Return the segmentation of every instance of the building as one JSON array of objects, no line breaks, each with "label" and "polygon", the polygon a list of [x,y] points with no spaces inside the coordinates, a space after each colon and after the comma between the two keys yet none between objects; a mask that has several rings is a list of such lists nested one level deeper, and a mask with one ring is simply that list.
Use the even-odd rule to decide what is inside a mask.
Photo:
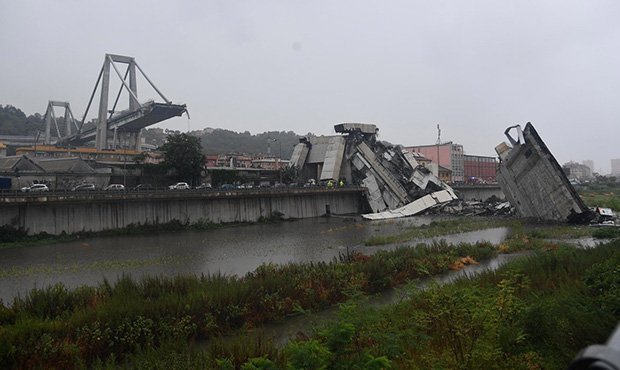
[{"label": "building", "polygon": [[421,154],[425,157],[445,168],[451,171],[451,183],[463,183],[465,179],[464,172],[464,165],[463,158],[464,154],[462,145],[451,142],[433,145],[411,146],[403,148],[409,152],[417,152]]},{"label": "building", "polygon": [[254,158],[244,154],[232,153],[227,154],[211,154],[205,155],[205,161],[206,167],[216,167],[239,168],[250,168],[253,166],[253,162]]},{"label": "building", "polygon": [[464,175],[464,182],[469,184],[490,183],[496,183],[496,176],[498,163],[496,157],[481,156],[475,155],[463,155]]},{"label": "building", "polygon": [[595,172],[594,165],[594,161],[592,160],[584,160],[583,159],[582,164],[587,166],[590,170],[592,174]]},{"label": "building", "polygon": [[120,163],[134,161],[136,156],[142,155],[141,151],[129,149],[105,149],[99,150],[92,147],[59,147],[48,145],[38,145],[30,147],[21,147],[16,149],[16,155],[28,155],[37,158],[51,158],[74,157],[79,157],[85,160],[99,161],[104,162],[116,162]]},{"label": "building", "polygon": [[289,162],[288,160],[283,160],[279,158],[262,158],[260,159],[256,159],[252,160],[252,167],[270,170],[277,170],[288,166]]},{"label": "building", "polygon": [[219,156],[218,154],[209,154],[205,155],[205,163],[206,167],[217,167],[217,164]]},{"label": "building", "polygon": [[620,159],[611,159],[611,174],[615,176],[620,175]]},{"label": "building", "polygon": [[7,175],[13,175],[18,176],[25,173],[35,173],[44,172],[43,168],[29,157],[24,155],[18,155],[16,156],[12,156],[0,158],[0,173]]},{"label": "building", "polygon": [[581,181],[591,179],[592,177],[592,172],[588,166],[574,162],[570,161],[570,162],[564,164],[563,167],[564,171],[567,176],[569,180],[577,180]]},{"label": "building", "polygon": [[90,174],[95,173],[95,170],[85,161],[78,157],[68,157],[64,158],[39,159],[37,162],[39,166],[45,170],[45,172],[58,173],[75,173]]},{"label": "building", "polygon": [[28,186],[38,183],[43,183],[48,185],[51,190],[68,190],[81,183],[94,183],[99,189],[108,183],[110,178],[110,172],[108,169],[96,170],[79,157],[67,158],[45,159],[33,159],[25,155],[17,155],[19,156],[0,157],[0,183],[4,185],[2,188],[7,189],[17,190],[24,186]]}]

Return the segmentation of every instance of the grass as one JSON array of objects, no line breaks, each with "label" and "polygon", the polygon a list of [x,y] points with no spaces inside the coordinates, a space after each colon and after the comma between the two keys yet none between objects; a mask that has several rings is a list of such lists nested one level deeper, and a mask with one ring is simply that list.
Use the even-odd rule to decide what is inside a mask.
[{"label": "grass", "polygon": [[592,186],[581,188],[579,192],[585,203],[590,207],[597,207],[610,208],[616,212],[620,212],[620,185],[615,185],[613,186]]}]

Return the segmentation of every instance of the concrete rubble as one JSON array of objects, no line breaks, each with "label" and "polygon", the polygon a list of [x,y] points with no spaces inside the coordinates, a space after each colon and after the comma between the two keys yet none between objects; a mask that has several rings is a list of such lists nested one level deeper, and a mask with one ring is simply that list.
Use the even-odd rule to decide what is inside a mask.
[{"label": "concrete rubble", "polygon": [[424,213],[429,214],[439,213],[464,215],[505,216],[513,215],[547,221],[581,223],[616,224],[615,216],[609,209],[589,209],[572,186],[564,172],[531,123],[527,123],[523,130],[519,125],[509,127],[504,131],[509,143],[503,142],[495,148],[500,160],[497,172],[497,181],[507,199],[490,198],[485,201],[466,201],[458,198],[453,189],[423,166],[419,165],[414,157],[399,146],[393,146],[377,140],[377,129],[375,125],[358,123],[344,123],[333,126],[340,135],[302,138],[294,149],[289,165],[300,168],[304,177],[326,182],[353,184],[367,187],[368,213],[361,215],[366,219],[373,220],[403,217]]},{"label": "concrete rubble", "polygon": [[[505,142],[499,144],[495,149],[499,157],[500,162],[497,173],[497,180],[507,199],[514,208],[517,216],[543,220],[576,223],[588,223],[594,218],[594,214],[585,204],[569,181],[564,172],[531,123],[527,123],[523,131],[519,125],[509,127],[505,130],[505,134],[509,141],[510,145]],[[511,131],[516,131],[516,139],[511,135]]]},{"label": "concrete rubble", "polygon": [[294,149],[289,165],[299,167],[306,178],[317,178],[321,181],[343,181],[349,184],[361,185],[367,188],[367,201],[370,212],[362,216],[372,220],[411,216],[434,206],[458,199],[452,188],[440,180],[425,167],[418,164],[414,157],[399,146],[388,145],[377,140],[377,129],[375,125],[358,123],[345,123],[335,125],[335,131],[341,135],[337,136],[302,138]]},{"label": "concrete rubble", "polygon": [[513,215],[513,210],[509,202],[495,197],[491,197],[484,201],[466,201],[459,199],[438,205],[425,211],[424,214],[444,214],[470,216],[509,216]]}]

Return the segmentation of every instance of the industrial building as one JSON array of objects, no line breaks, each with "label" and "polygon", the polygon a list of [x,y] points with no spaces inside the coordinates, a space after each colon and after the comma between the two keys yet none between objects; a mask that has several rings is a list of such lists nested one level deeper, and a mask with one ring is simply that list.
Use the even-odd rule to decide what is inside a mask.
[{"label": "industrial building", "polygon": [[465,154],[463,157],[463,163],[465,183],[470,184],[491,183],[495,183],[496,181],[497,168],[498,164],[496,157],[481,156],[475,155],[469,155]]}]

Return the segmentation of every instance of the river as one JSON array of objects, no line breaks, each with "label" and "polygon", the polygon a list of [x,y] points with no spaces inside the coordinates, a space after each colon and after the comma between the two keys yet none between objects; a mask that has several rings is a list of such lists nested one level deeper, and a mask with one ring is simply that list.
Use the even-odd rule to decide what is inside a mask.
[{"label": "river", "polygon": [[[121,275],[130,275],[135,278],[150,275],[173,276],[179,274],[211,274],[215,273],[243,275],[264,263],[314,262],[331,260],[348,251],[358,251],[369,254],[382,249],[393,249],[399,245],[365,247],[363,242],[372,236],[397,234],[409,227],[420,226],[440,218],[436,216],[420,216],[395,220],[375,221],[365,221],[358,217],[338,217],[306,219],[286,222],[233,226],[205,231],[187,231],[175,233],[160,233],[144,235],[99,237],[40,246],[4,248],[0,250],[0,299],[8,305],[16,295],[24,295],[33,288],[40,288],[60,282],[71,289],[81,285],[98,285],[104,278],[113,282]],[[451,243],[485,240],[494,243],[502,241],[510,231],[506,228],[494,228],[472,232],[407,242],[406,245],[443,239]]]}]

